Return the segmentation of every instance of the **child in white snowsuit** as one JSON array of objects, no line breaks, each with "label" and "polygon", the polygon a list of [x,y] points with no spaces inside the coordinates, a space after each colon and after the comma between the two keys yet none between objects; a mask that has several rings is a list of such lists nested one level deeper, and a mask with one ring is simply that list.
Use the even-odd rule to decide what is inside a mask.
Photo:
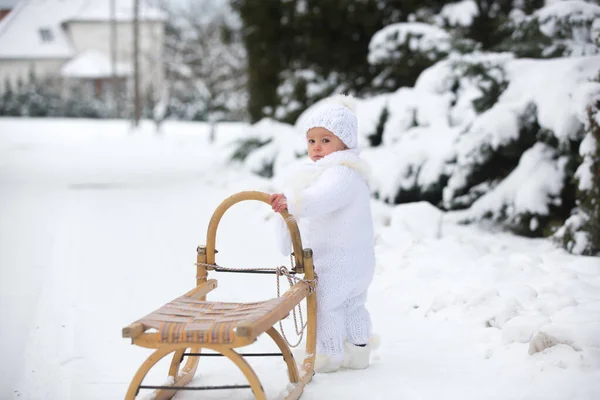
[{"label": "child in white snowsuit", "polygon": [[[369,313],[365,307],[368,287],[372,281],[375,263],[373,225],[370,207],[370,193],[367,183],[369,169],[365,162],[358,156],[357,121],[351,97],[339,95],[328,99],[319,105],[307,116],[304,128],[311,163],[300,168],[289,180],[289,186],[282,193],[272,194],[270,200],[273,210],[279,212],[287,208],[299,223],[303,246],[313,249],[315,269],[318,276],[317,299],[317,352],[315,366],[316,372],[333,372],[340,368],[361,369],[368,367],[371,348],[371,322]],[[290,240],[289,233],[282,219],[278,218],[277,234],[282,252],[287,255],[290,251]]]}]

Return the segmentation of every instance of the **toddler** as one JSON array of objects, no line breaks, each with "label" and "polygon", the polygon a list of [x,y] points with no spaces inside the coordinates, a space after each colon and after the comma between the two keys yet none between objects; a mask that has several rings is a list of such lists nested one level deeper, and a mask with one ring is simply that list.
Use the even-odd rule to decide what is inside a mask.
[{"label": "toddler", "polygon": [[[287,208],[301,226],[300,231],[304,246],[313,249],[315,269],[318,276],[317,299],[317,351],[315,366],[316,372],[332,372],[341,368],[362,369],[368,367],[370,355],[374,342],[369,340],[371,336],[371,319],[365,305],[368,287],[372,281],[375,263],[373,226],[370,205],[370,192],[367,184],[369,168],[358,155],[357,120],[352,97],[339,95],[325,100],[307,115],[304,131],[311,163],[301,168],[293,175],[284,191],[270,196],[270,202],[274,211],[279,212]],[[283,219],[278,218],[277,236],[282,253],[288,255],[291,247],[289,233]]]}]

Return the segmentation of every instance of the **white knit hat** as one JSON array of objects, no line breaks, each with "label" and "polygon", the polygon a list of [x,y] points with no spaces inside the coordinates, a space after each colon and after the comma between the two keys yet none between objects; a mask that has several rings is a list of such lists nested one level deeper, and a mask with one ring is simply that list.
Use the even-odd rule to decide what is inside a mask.
[{"label": "white knit hat", "polygon": [[330,131],[338,137],[350,149],[357,148],[358,144],[357,130],[358,122],[355,113],[355,102],[353,96],[340,94],[330,97],[326,99],[315,107],[309,114],[304,124],[304,132],[307,133],[311,128],[322,127]]}]

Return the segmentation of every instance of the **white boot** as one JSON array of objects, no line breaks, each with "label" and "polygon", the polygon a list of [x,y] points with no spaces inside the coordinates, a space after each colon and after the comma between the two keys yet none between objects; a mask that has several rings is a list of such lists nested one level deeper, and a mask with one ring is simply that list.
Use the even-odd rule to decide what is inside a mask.
[{"label": "white boot", "polygon": [[369,339],[369,343],[365,346],[358,346],[346,341],[344,343],[344,350],[345,354],[342,366],[349,369],[366,369],[370,363],[370,357],[371,351],[376,349],[379,345],[379,337],[375,335]]},{"label": "white boot", "polygon": [[320,373],[327,373],[334,372],[340,369],[342,365],[342,361],[336,361],[329,356],[324,354],[317,354],[315,358],[315,372]]},{"label": "white boot", "polygon": [[350,369],[365,369],[369,366],[370,360],[370,355],[371,349],[369,345],[363,347],[357,346],[349,342],[344,343],[345,358],[344,356],[343,367]]}]

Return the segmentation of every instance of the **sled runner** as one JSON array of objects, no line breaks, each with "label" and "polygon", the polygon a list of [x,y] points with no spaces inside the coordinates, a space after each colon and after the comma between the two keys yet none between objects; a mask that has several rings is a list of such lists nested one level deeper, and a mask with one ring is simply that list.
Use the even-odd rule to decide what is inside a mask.
[{"label": "sled runner", "polygon": [[[249,356],[282,356],[287,368],[291,386],[286,400],[298,399],[314,373],[314,359],[316,348],[316,283],[311,249],[303,249],[297,224],[285,210],[279,214],[285,219],[292,238],[294,262],[291,271],[283,267],[272,269],[235,269],[222,267],[215,263],[216,230],[223,215],[233,204],[247,200],[256,200],[268,203],[269,194],[253,191],[237,193],[226,199],[218,206],[209,222],[206,246],[197,247],[197,264],[196,287],[123,329],[122,336],[131,339],[133,344],[155,350],[140,367],[131,382],[125,397],[126,400],[134,399],[141,390],[154,389],[155,399],[170,399],[179,390],[251,389],[256,399],[261,400],[267,399],[264,390],[256,374],[245,358]],[[256,273],[271,273],[286,276],[292,285],[282,296],[259,302],[241,303],[206,301],[206,295],[217,287],[217,280],[208,278],[208,271]],[[248,385],[239,385],[190,387],[186,386],[193,378],[201,358],[218,355],[226,356],[240,369],[248,381]],[[306,357],[299,369],[290,350],[289,342],[274,327],[298,306],[305,297],[307,302],[306,331]],[[146,375],[161,359],[172,354],[168,385],[156,385],[142,384]],[[262,353],[240,354],[236,349],[253,343],[265,332],[277,345],[281,353]],[[304,274],[304,279],[299,278],[299,274]],[[212,350],[208,354],[202,350]]]}]

